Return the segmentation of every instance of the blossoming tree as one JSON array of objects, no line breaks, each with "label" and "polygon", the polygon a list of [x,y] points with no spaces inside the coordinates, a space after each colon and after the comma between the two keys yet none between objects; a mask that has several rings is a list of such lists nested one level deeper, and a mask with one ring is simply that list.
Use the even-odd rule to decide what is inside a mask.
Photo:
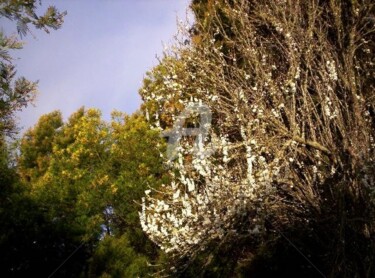
[{"label": "blossoming tree", "polygon": [[[368,1],[341,1],[250,1],[239,0],[235,1],[192,1],[196,13],[205,4],[205,10],[191,29],[181,26],[182,35],[146,80],[141,94],[145,102],[143,109],[152,125],[167,135],[176,137],[173,156],[166,156],[166,163],[171,169],[172,182],[159,190],[148,190],[144,198],[140,218],[143,229],[162,249],[179,257],[192,257],[213,240],[234,240],[242,236],[255,237],[266,233],[268,224],[281,230],[297,222],[307,223],[317,216],[326,213],[326,207],[338,208],[332,213],[335,221],[341,221],[344,214],[353,218],[365,213],[365,221],[360,224],[345,224],[368,239],[374,232],[374,123],[375,119],[374,84],[374,6]],[[212,116],[212,121],[201,126],[201,118],[207,116],[192,107],[208,107]],[[186,128],[205,130],[203,134],[198,132],[192,136],[180,136]],[[349,196],[351,202],[346,206],[340,200]],[[367,204],[365,212],[359,208],[362,202]]]}]

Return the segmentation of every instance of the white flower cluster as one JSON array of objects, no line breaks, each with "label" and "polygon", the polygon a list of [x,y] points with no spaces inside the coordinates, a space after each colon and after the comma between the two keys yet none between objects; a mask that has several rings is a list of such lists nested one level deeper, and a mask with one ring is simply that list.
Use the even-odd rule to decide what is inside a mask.
[{"label": "white flower cluster", "polygon": [[329,59],[326,63],[326,65],[330,79],[334,81],[336,81],[338,78],[336,68],[335,62],[333,61],[329,61]]},{"label": "white flower cluster", "polygon": [[[143,229],[155,243],[167,252],[173,252],[181,254],[188,254],[212,239],[223,237],[227,231],[231,229],[237,215],[251,205],[252,201],[261,199],[263,191],[265,195],[270,189],[271,174],[263,157],[256,155],[256,140],[249,140],[246,134],[245,127],[241,125],[241,133],[242,139],[239,143],[246,152],[247,171],[243,178],[237,173],[238,169],[229,164],[234,153],[231,152],[232,144],[226,134],[217,134],[211,129],[207,138],[203,138],[202,134],[197,134],[198,150],[193,149],[192,137],[182,138],[176,150],[177,154],[176,158],[172,163],[171,175],[175,177],[170,185],[165,185],[162,194],[157,198],[153,197],[149,190],[146,192],[146,197],[142,199],[142,210],[140,214],[140,221]],[[191,98],[192,99],[181,101],[187,106],[193,102],[202,103],[201,99]],[[211,155],[207,155],[206,149],[209,145],[215,147],[216,152]],[[245,101],[244,91],[239,91],[240,100]],[[212,97],[210,99],[213,103],[217,100]],[[256,171],[258,175],[258,182],[255,176]],[[156,120],[160,116],[154,116]],[[210,137],[210,144],[207,143]]]},{"label": "white flower cluster", "polygon": [[338,115],[338,111],[337,107],[334,106],[332,100],[327,96],[324,102],[324,112],[327,117],[331,120],[337,117]]}]

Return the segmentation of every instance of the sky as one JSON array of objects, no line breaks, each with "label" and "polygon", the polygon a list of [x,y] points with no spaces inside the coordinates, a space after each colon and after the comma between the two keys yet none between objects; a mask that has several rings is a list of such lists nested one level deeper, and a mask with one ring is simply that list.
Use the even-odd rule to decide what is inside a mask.
[{"label": "sky", "polygon": [[[185,21],[190,0],[81,0],[49,1],[43,0],[41,10],[42,12],[50,5],[56,6],[59,10],[68,12],[62,28],[47,34],[40,30],[33,31],[33,35],[28,35],[23,39],[26,43],[23,49],[13,52],[18,75],[23,76],[32,81],[39,80],[39,92],[34,106],[29,106],[18,114],[19,124],[23,131],[35,124],[41,115],[57,110],[62,111],[65,119],[81,106],[98,108],[102,111],[104,119],[109,120],[111,111],[116,109],[131,114],[139,108],[141,101],[138,92],[146,72],[158,63],[157,57],[162,57],[163,45],[170,45],[177,30],[177,19]],[[16,33],[15,23],[4,19],[0,19],[0,26],[7,35]]]}]

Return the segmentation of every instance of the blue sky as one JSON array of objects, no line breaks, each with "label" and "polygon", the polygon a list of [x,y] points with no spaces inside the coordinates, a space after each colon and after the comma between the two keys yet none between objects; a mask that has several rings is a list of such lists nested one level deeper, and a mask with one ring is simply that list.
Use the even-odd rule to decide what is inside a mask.
[{"label": "blue sky", "polygon": [[[55,1],[43,1],[42,11],[49,5],[54,5],[61,11],[68,11],[62,29],[46,34],[41,31],[33,31],[36,38],[30,35],[25,38],[26,44],[23,49],[15,52],[18,74],[34,81],[39,80],[39,92],[34,107],[30,106],[18,114],[20,125],[25,129],[35,124],[40,116],[57,109],[62,111],[65,118],[82,106],[100,108],[105,119],[109,119],[111,111],[115,109],[129,113],[136,111],[139,107],[141,102],[138,92],[146,72],[158,63],[155,55],[162,56],[163,44],[170,44],[177,29],[177,17],[185,21],[186,13],[190,0],[99,0]],[[6,22],[3,18],[0,22],[3,29],[7,35],[15,32],[15,24]]]}]

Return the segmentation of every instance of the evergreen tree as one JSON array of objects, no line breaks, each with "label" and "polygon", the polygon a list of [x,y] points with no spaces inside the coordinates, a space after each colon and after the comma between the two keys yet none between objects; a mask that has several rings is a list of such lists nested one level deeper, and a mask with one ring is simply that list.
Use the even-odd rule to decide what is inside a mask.
[{"label": "evergreen tree", "polygon": [[[0,30],[0,122],[0,134],[14,135],[16,131],[16,127],[14,119],[14,113],[25,107],[34,99],[37,88],[37,83],[30,81],[23,77],[15,78],[16,74],[16,69],[9,51],[21,49],[24,44],[14,36],[7,36]],[[39,17],[37,14],[38,4],[42,3],[36,0],[26,1],[21,1],[5,0],[0,2],[0,16],[16,22],[18,32],[21,37],[26,35],[30,30],[30,25],[49,33],[49,29],[59,29],[62,25],[66,12],[61,13],[53,6],[48,7],[45,13]]]},{"label": "evergreen tree", "polygon": [[129,116],[119,112],[114,112],[111,124],[111,141],[110,154],[108,162],[110,166],[109,177],[111,184],[109,188],[111,194],[108,195],[109,205],[108,216],[106,225],[108,229],[104,239],[100,241],[91,260],[90,273],[92,277],[127,277],[133,277],[137,276],[144,277],[161,269],[155,266],[149,267],[158,263],[159,252],[154,243],[149,240],[143,232],[140,224],[138,214],[141,208],[141,199],[145,190],[149,190],[150,187],[159,188],[162,184],[167,182],[169,178],[164,168],[160,155],[164,150],[164,144],[157,131],[150,128],[144,117],[137,113]]}]

